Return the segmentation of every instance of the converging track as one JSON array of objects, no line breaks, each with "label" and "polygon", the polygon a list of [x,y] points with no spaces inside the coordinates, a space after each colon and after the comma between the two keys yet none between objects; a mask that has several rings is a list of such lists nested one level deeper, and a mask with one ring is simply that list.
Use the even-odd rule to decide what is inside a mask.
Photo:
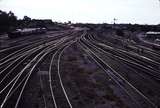
[{"label": "converging track", "polygon": [[[38,37],[26,37],[13,40],[5,40],[4,44],[13,45],[15,46],[8,46],[0,47],[0,104],[1,108],[83,108],[100,108],[105,107],[112,108],[158,108],[160,105],[160,57],[159,52],[146,48],[140,53],[125,46],[117,46],[109,39],[98,36],[93,33],[86,30],[66,30],[64,31],[44,34]],[[138,50],[144,46],[131,44],[130,46],[138,49]]]}]

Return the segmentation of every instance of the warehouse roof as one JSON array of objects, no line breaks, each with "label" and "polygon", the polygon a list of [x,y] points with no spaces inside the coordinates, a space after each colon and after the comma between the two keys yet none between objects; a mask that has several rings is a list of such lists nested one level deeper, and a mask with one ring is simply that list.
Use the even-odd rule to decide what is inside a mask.
[{"label": "warehouse roof", "polygon": [[149,35],[160,35],[160,32],[154,32],[150,31],[145,34]]}]

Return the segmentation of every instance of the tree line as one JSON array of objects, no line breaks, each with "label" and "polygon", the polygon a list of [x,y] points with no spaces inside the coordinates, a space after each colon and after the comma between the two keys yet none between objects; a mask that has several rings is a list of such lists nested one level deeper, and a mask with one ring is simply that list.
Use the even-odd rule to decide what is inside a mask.
[{"label": "tree line", "polygon": [[17,15],[16,17],[12,11],[10,11],[8,13],[1,10],[0,11],[0,33],[6,32],[15,27],[17,23]]},{"label": "tree line", "polygon": [[30,28],[34,27],[32,28],[37,27],[46,27],[47,29],[47,26],[52,26],[56,24],[56,22],[52,22],[52,20],[50,19],[43,19],[45,20],[39,19],[31,19],[30,17],[26,16],[23,17],[23,19],[18,19],[12,11],[9,11],[8,13],[4,11],[0,10],[0,34],[5,33],[10,31],[14,31],[17,28],[28,28],[32,27]]}]

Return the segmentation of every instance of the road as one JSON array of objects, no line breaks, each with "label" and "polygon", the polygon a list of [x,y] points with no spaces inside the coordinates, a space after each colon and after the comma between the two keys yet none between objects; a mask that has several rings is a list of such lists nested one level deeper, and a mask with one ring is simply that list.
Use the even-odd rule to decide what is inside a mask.
[{"label": "road", "polygon": [[102,36],[84,29],[80,30],[67,30],[54,32],[50,32],[36,36],[29,36],[13,39],[9,39],[5,36],[1,36],[0,57],[0,100],[1,108],[156,108],[160,107],[160,52],[154,50],[135,43],[134,44],[122,38],[115,36],[108,37]]}]

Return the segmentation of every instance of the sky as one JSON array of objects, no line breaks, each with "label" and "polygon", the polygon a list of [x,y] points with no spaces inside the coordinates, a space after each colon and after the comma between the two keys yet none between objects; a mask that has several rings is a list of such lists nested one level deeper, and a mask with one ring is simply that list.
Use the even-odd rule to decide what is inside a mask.
[{"label": "sky", "polygon": [[75,23],[79,22],[86,23],[113,23],[113,19],[115,18],[117,19],[116,23],[120,23],[145,24],[160,24],[160,0],[0,0],[0,10],[7,11],[7,12],[11,10],[19,18],[23,18],[24,14],[32,18],[39,19],[52,19],[53,21],[64,22],[71,21]]}]

